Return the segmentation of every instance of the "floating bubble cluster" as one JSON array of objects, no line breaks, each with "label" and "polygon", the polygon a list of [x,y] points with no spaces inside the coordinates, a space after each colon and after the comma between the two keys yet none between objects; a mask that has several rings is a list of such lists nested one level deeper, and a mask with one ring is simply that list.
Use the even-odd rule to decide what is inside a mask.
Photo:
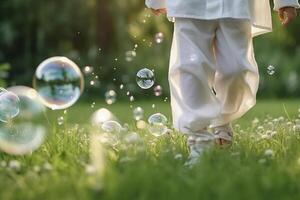
[{"label": "floating bubble cluster", "polygon": [[105,95],[105,99],[106,103],[110,105],[116,102],[117,93],[113,90],[110,90],[106,92]]},{"label": "floating bubble cluster", "polygon": [[127,51],[125,55],[127,63],[128,62],[132,62],[136,56],[136,51]]},{"label": "floating bubble cluster", "polygon": [[153,71],[150,70],[146,68],[142,68],[144,69],[139,70],[136,76],[136,81],[139,87],[143,89],[147,89],[151,88],[154,84],[155,80],[155,77]]},{"label": "floating bubble cluster", "polygon": [[155,113],[148,118],[148,122],[150,126],[149,125],[149,130],[151,134],[157,137],[161,136],[167,133],[168,130],[167,125],[168,120],[167,119],[163,114],[159,113]]},{"label": "floating bubble cluster", "polygon": [[67,108],[73,105],[79,98],[83,90],[84,86],[84,81],[83,76],[78,66],[72,61],[65,57],[52,57],[42,62],[38,67],[36,71],[33,83],[34,87],[37,91],[41,97],[42,101],[44,105],[54,110]]},{"label": "floating bubble cluster", "polygon": [[18,115],[19,113],[19,99],[17,95],[12,92],[6,90],[2,88],[0,88],[0,121],[3,122],[8,122]]},{"label": "floating bubble cluster", "polygon": [[134,109],[133,112],[133,116],[136,121],[138,121],[142,119],[143,119],[144,114],[144,110],[140,107],[138,107]]},{"label": "floating bubble cluster", "polygon": [[164,39],[164,34],[160,32],[158,33],[156,33],[155,36],[155,42],[158,44],[162,43]]},{"label": "floating bubble cluster", "polygon": [[157,96],[161,96],[162,92],[162,87],[159,85],[157,85],[154,89],[154,95]]},{"label": "floating bubble cluster", "polygon": [[270,64],[267,68],[267,73],[270,75],[274,75],[275,71],[275,67],[271,65]]},{"label": "floating bubble cluster", "polygon": [[58,117],[57,122],[57,124],[61,126],[62,125],[63,125],[65,120],[63,116],[59,116],[61,117]]},{"label": "floating bubble cluster", "polygon": [[34,89],[23,86],[17,86],[9,88],[8,87],[8,91],[15,93],[18,97],[20,102],[20,110],[18,115],[7,123],[0,123],[0,149],[8,154],[21,155],[29,153],[37,149],[44,141],[46,134],[46,129],[44,125],[44,120],[43,115],[45,110],[44,106],[40,100],[39,96]]}]

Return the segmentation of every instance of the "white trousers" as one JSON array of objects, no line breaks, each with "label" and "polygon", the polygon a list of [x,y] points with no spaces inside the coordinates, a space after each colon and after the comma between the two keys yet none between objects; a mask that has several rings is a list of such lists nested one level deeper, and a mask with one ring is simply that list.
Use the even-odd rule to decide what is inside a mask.
[{"label": "white trousers", "polygon": [[171,104],[173,119],[173,124],[175,129],[185,134],[194,133],[208,126],[214,127],[226,124],[240,117],[255,105],[259,81],[259,77],[257,65],[254,56],[251,32],[251,21],[244,19],[234,19],[228,18],[213,20],[203,20],[195,19],[177,18],[174,27],[174,33],[170,59],[169,78],[171,97]]}]

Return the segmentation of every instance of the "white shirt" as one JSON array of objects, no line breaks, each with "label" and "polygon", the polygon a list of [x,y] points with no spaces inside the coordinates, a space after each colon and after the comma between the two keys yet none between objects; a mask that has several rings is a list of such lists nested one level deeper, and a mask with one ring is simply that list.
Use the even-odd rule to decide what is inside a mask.
[{"label": "white shirt", "polygon": [[[146,0],[146,5],[150,8],[156,9],[161,8],[167,8],[167,14],[169,19],[182,18],[204,19],[208,20],[210,19],[227,18],[232,18],[251,19],[253,26],[252,30],[253,36],[272,31],[271,11],[270,7],[269,0]],[[274,9],[277,10],[282,7],[289,6],[299,8],[298,0],[274,0]]]},{"label": "white shirt", "polygon": [[200,19],[205,19],[210,20],[208,19],[229,18],[243,18],[250,19],[251,17],[250,11],[249,0],[172,0],[167,2],[168,16],[175,17],[195,18]]}]

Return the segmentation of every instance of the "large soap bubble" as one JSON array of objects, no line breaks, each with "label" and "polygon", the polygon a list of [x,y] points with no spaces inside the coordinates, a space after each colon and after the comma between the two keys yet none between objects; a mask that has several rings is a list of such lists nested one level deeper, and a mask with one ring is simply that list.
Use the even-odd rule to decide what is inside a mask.
[{"label": "large soap bubble", "polygon": [[20,101],[20,111],[18,115],[7,123],[0,123],[0,149],[5,152],[9,154],[17,155],[21,155],[29,153],[39,148],[44,141],[46,136],[46,127],[44,126],[45,122],[43,115],[44,115],[45,108],[40,100],[39,96],[35,90],[31,88],[23,86],[17,86],[9,88],[8,87],[8,91],[15,93],[19,97]]},{"label": "large soap bubble", "polygon": [[167,133],[168,129],[167,124],[168,121],[166,116],[160,113],[155,113],[148,118],[148,122],[150,126],[149,125],[149,130],[151,134],[157,137],[161,136]]},{"label": "large soap bubble", "polygon": [[69,59],[65,57],[52,57],[42,62],[38,67],[36,71],[33,83],[34,87],[39,94],[44,105],[54,110],[61,109],[65,109],[73,105],[79,98],[83,90],[84,86],[84,81],[83,76],[78,66],[74,62]]},{"label": "large soap bubble", "polygon": [[19,111],[19,99],[17,95],[12,92],[6,90],[2,88],[0,88],[0,121],[3,122],[7,122],[18,115]]}]

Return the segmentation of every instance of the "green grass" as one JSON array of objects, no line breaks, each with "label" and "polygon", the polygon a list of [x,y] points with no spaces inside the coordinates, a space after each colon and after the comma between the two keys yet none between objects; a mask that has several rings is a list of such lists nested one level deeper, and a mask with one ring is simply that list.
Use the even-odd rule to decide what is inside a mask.
[{"label": "green grass", "polygon": [[[293,128],[295,120],[298,114],[299,100],[259,100],[256,107],[235,123],[235,141],[232,147],[226,150],[214,149],[205,154],[200,164],[191,169],[186,169],[183,164],[188,155],[184,137],[177,133],[166,135],[160,138],[155,138],[148,134],[146,130],[138,130],[134,127],[133,120],[129,103],[121,102],[107,107],[117,116],[122,123],[128,123],[130,127],[130,132],[135,131],[141,136],[141,140],[133,143],[126,143],[123,137],[119,136],[119,142],[115,146],[105,145],[105,172],[100,176],[90,164],[96,161],[91,159],[90,154],[100,158],[103,153],[100,148],[90,146],[91,142],[97,143],[96,139],[98,131],[88,126],[91,113],[105,104],[100,101],[93,109],[88,103],[79,103],[67,111],[67,122],[61,126],[56,125],[57,118],[63,113],[50,111],[46,114],[51,125],[50,134],[45,144],[41,148],[29,155],[23,156],[11,156],[0,152],[0,187],[0,200],[15,199],[139,199],[280,199],[300,199],[300,131]],[[144,107],[147,116],[152,113],[157,112],[165,113],[170,119],[170,111],[169,104],[165,102],[141,101],[132,105]],[[4,165],[16,160],[21,164],[19,170]],[[265,150],[272,150],[273,155],[265,155]],[[254,118],[259,118],[257,123],[252,122]],[[153,103],[157,106],[152,108]]]}]

